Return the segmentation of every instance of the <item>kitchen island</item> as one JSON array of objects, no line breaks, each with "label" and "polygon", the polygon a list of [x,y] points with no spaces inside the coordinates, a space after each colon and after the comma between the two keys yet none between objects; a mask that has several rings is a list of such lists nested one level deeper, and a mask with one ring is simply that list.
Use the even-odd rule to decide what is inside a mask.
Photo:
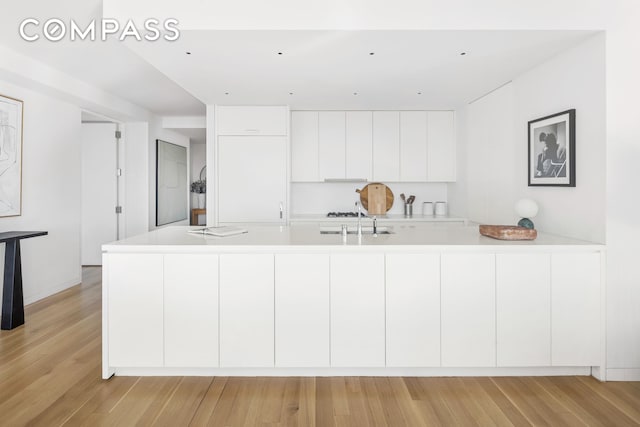
[{"label": "kitchen island", "polygon": [[479,235],[477,226],[431,224],[408,222],[391,226],[392,234],[362,235],[321,234],[319,224],[303,223],[287,226],[247,226],[248,233],[224,238],[188,233],[188,227],[168,227],[103,246],[103,377],[126,375],[593,375],[604,380],[604,246],[541,233],[535,241],[504,242]]}]

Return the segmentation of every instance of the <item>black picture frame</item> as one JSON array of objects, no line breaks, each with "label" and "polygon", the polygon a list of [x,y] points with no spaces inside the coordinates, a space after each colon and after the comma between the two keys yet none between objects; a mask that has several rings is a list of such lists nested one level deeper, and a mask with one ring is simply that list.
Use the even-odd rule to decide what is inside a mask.
[{"label": "black picture frame", "polygon": [[576,109],[571,109],[533,120],[528,122],[528,186],[533,187],[537,186],[552,187],[576,187],[576,157],[575,152],[576,133],[575,129]]}]

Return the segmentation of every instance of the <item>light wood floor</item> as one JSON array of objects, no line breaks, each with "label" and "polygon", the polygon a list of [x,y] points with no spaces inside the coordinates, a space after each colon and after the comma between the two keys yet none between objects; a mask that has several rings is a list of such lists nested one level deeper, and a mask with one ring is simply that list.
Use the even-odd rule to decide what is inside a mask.
[{"label": "light wood floor", "polygon": [[640,383],[601,383],[588,377],[448,378],[371,378],[365,377],[331,378],[115,377],[105,382],[100,378],[101,336],[101,289],[99,268],[87,268],[84,272],[84,283],[27,307],[27,324],[15,331],[0,331],[0,426],[40,425],[45,426],[107,425],[228,426],[278,425],[319,426],[365,426],[369,425],[412,426],[534,425],[539,426],[584,425],[621,426],[640,425]]}]

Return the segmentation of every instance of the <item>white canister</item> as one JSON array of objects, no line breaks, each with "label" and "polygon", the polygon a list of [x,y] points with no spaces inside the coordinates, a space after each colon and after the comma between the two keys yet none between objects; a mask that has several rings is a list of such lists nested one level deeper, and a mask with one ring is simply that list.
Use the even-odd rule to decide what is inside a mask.
[{"label": "white canister", "polygon": [[433,216],[434,214],[434,206],[433,202],[423,202],[422,205],[422,215],[425,216]]},{"label": "white canister", "polygon": [[439,201],[435,203],[435,215],[438,216],[446,216],[447,214],[447,203],[443,201]]}]

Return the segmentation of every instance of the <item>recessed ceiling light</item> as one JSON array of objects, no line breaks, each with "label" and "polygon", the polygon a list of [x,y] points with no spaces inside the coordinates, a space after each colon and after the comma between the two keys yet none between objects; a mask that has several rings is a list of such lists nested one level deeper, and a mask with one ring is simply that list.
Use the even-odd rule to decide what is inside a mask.
[{"label": "recessed ceiling light", "polygon": [[283,52],[278,52],[278,55],[283,55]]},{"label": "recessed ceiling light", "polygon": [[187,56],[188,55],[191,55],[191,52],[190,51],[186,51]]},{"label": "recessed ceiling light", "polygon": [[225,92],[225,95],[229,95],[229,92]]},{"label": "recessed ceiling light", "polygon": [[370,52],[369,55],[373,55],[376,53],[374,52]]},{"label": "recessed ceiling light", "polygon": [[289,95],[293,95],[294,93],[293,92],[289,92]]},{"label": "recessed ceiling light", "polygon": [[422,95],[422,92],[417,92],[418,95]]},{"label": "recessed ceiling light", "polygon": [[460,55],[462,56],[464,56],[468,53],[464,52],[461,52]]},{"label": "recessed ceiling light", "polygon": [[356,92],[354,92],[353,95],[358,95],[358,93]]}]

